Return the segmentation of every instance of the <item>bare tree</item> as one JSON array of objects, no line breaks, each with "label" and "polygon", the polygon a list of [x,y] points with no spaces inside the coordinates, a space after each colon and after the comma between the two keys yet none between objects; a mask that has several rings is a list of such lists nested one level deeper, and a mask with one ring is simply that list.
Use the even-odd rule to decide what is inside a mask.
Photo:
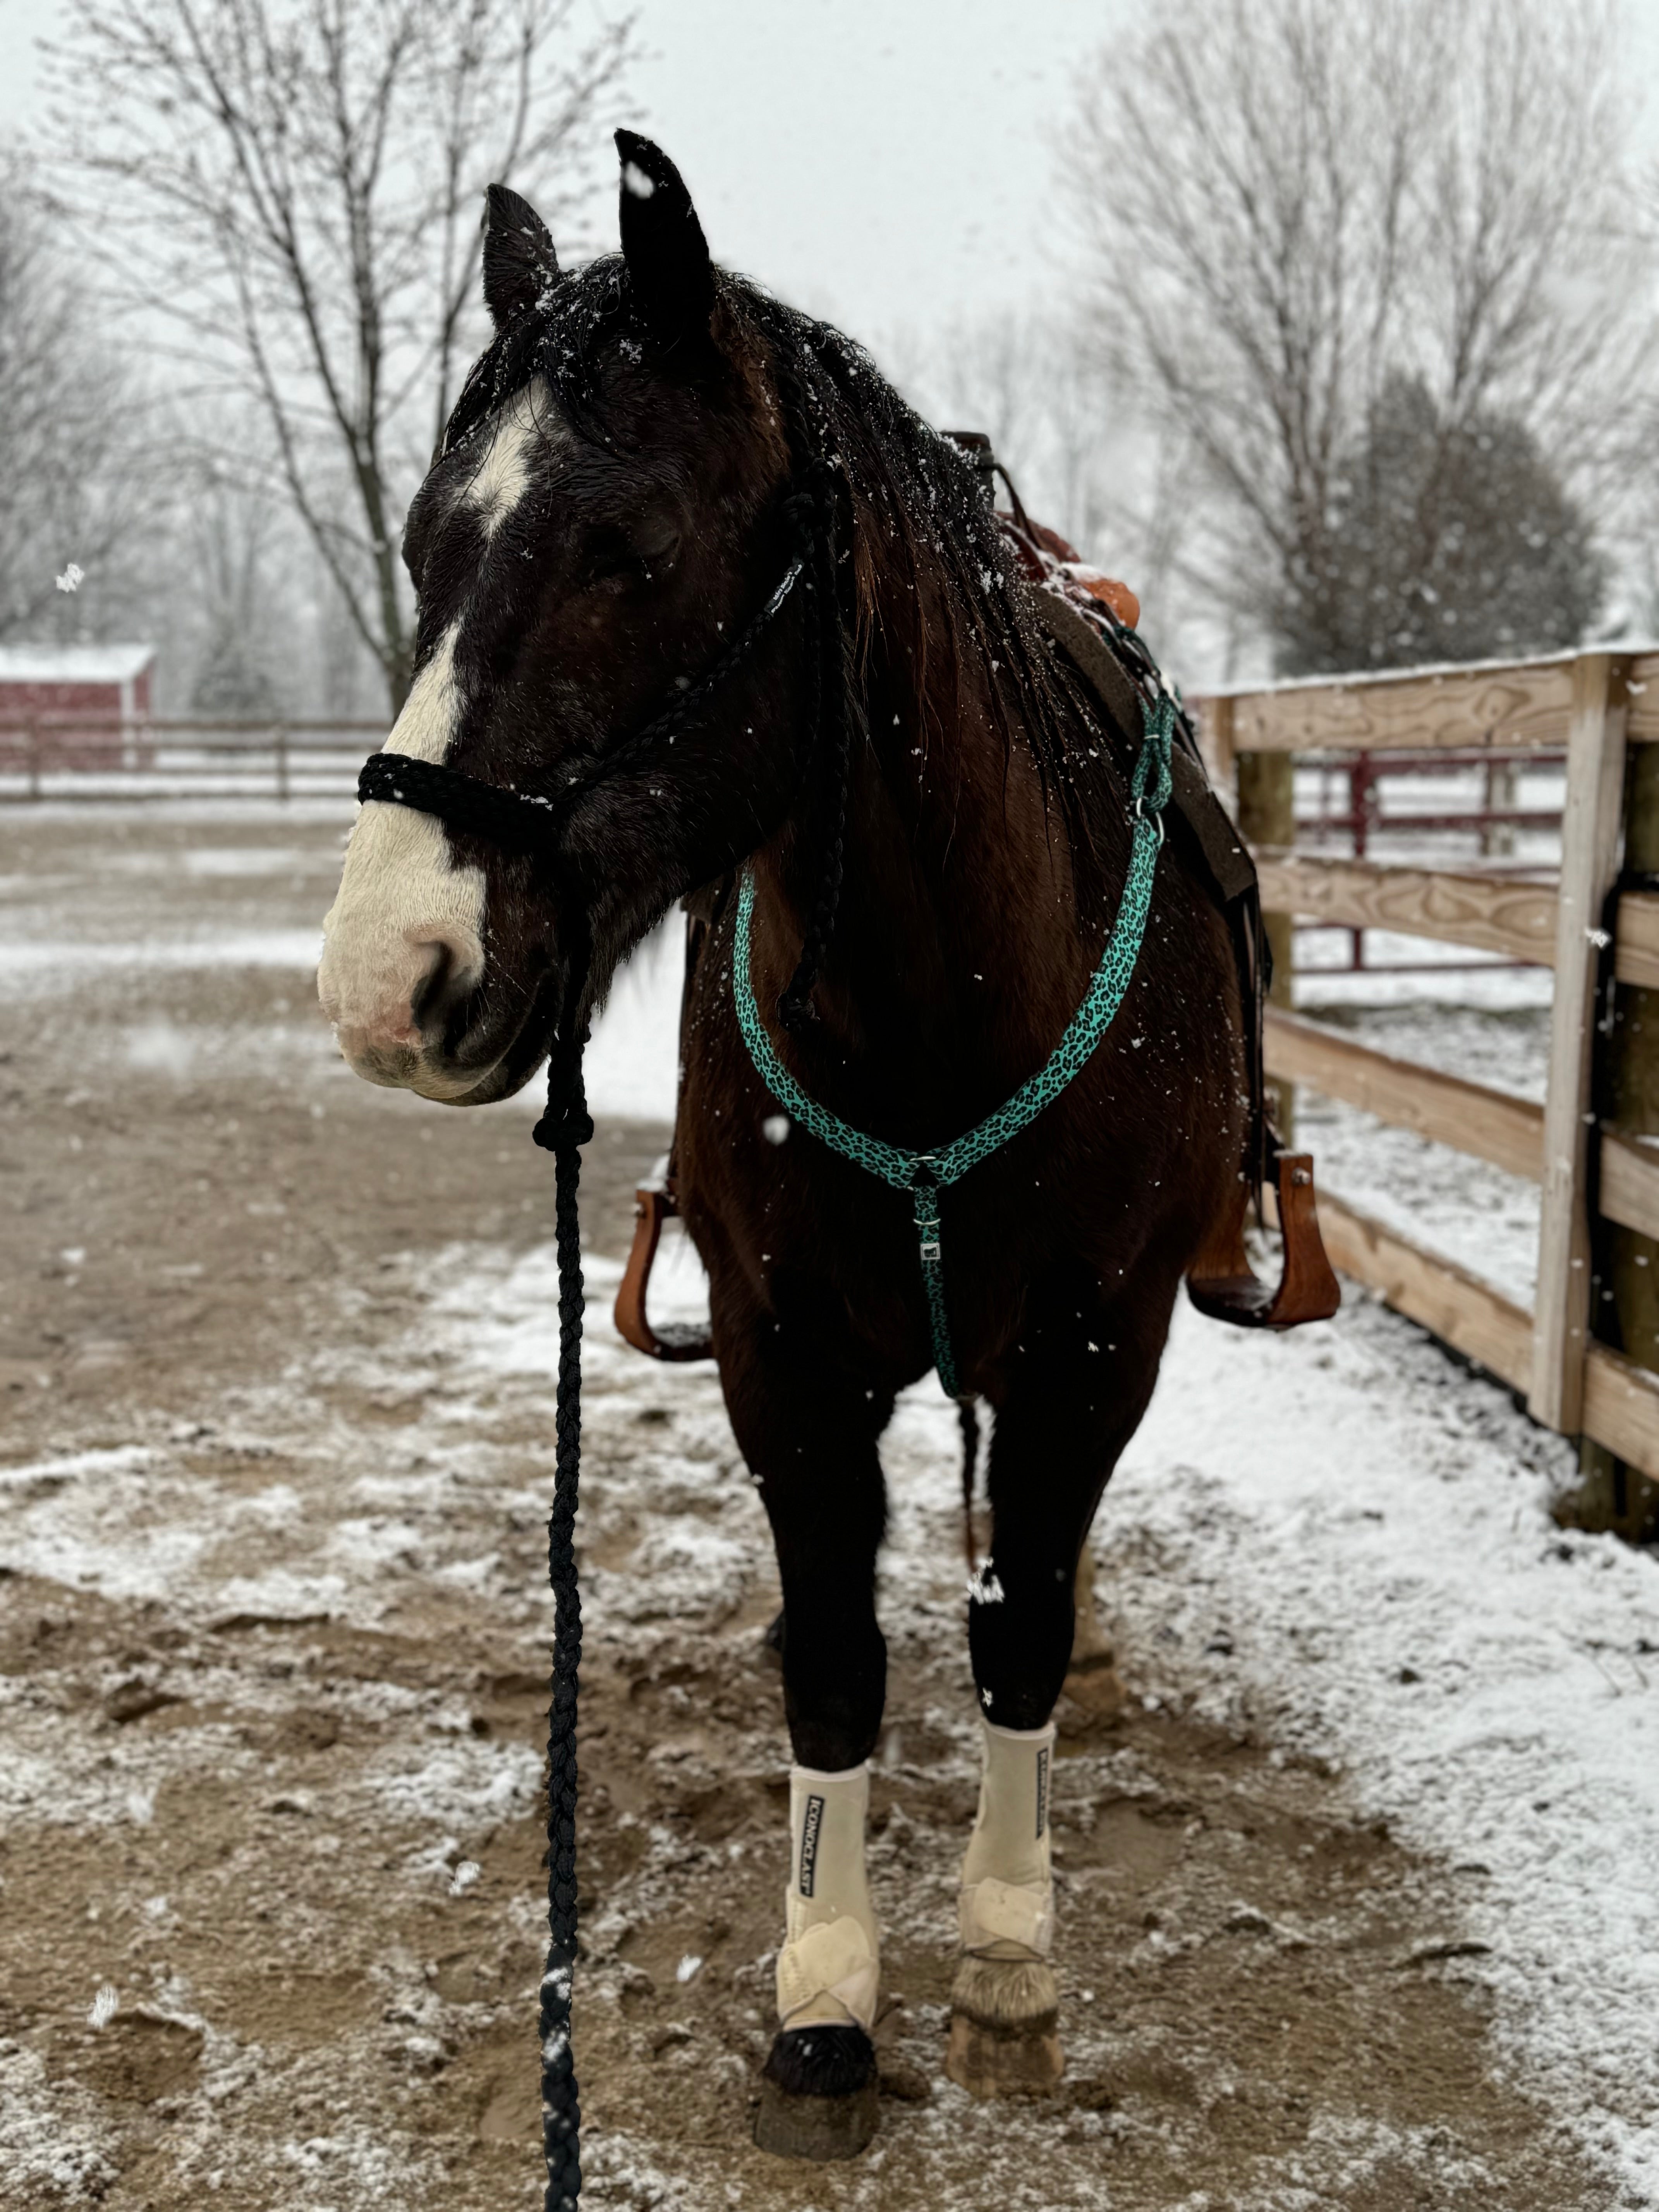
[{"label": "bare tree", "polygon": [[1619,163],[1622,114],[1615,20],[1598,0],[1171,0],[1146,35],[1096,74],[1072,138],[1071,179],[1087,246],[1098,363],[1206,492],[1206,528],[1188,561],[1211,599],[1259,627],[1308,635],[1340,628],[1321,607],[1349,589],[1342,537],[1351,470],[1390,381],[1404,376],[1423,392],[1449,458],[1497,417],[1528,436],[1583,496],[1610,492],[1630,395],[1646,354]]},{"label": "bare tree", "polygon": [[0,159],[0,636],[82,635],[107,626],[124,609],[124,558],[153,515],[156,487],[141,454],[141,402],[128,377],[92,322],[82,295],[52,256],[51,222],[19,159]]},{"label": "bare tree", "polygon": [[277,623],[293,615],[273,572],[279,526],[288,520],[267,501],[225,478],[210,464],[189,503],[186,542],[189,572],[195,578],[201,636],[189,698],[192,713],[234,718],[272,714],[284,702],[272,671],[281,664]]},{"label": "bare tree", "polygon": [[1013,477],[1030,510],[1094,558],[1112,515],[1109,483],[1126,462],[1123,430],[1108,391],[1072,323],[1059,317],[1003,311],[954,320],[926,343],[913,331],[896,337],[881,349],[884,358],[925,417],[942,426],[983,431]]},{"label": "bare tree", "polygon": [[171,321],[191,386],[205,395],[231,389],[252,399],[267,435],[223,462],[274,481],[303,521],[398,707],[409,683],[412,615],[398,553],[398,520],[453,398],[461,367],[473,346],[478,213],[485,182],[511,179],[533,193],[555,224],[572,217],[586,187],[581,146],[632,52],[631,18],[577,34],[576,0],[72,0],[70,30],[54,55],[64,192],[89,235],[103,244],[127,304]]}]

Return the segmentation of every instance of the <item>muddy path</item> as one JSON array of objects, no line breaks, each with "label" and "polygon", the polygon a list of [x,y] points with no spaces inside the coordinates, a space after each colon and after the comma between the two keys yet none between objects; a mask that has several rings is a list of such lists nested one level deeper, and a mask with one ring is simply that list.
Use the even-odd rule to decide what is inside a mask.
[{"label": "muddy path", "polygon": [[[0,929],[30,952],[0,1006],[0,2205],[471,2212],[538,2202],[534,2046],[553,1345],[550,1179],[521,1107],[454,1115],[356,1084],[337,1064],[311,1003],[302,934],[327,902],[338,828],[301,820],[149,821],[103,815],[64,825],[0,817]],[[763,1527],[707,1371],[659,1371],[618,1345],[605,1321],[635,1178],[663,1145],[659,1125],[610,1121],[590,1154],[585,1224],[593,1258],[584,1511],[583,1962],[576,2012],[592,2203],[606,2207],[921,2208],[1609,2208],[1620,2201],[1497,2062],[1462,1917],[1483,1869],[1417,1859],[1315,1765],[1285,1758],[1264,1724],[1201,1725],[1156,1638],[1117,1651],[1127,1696],[1101,1713],[1066,1701],[1054,1798],[1067,2082],[1047,2105],[975,2107],[941,2074],[955,1884],[975,1789],[948,1414],[920,1395],[900,1407],[886,1453],[895,1504],[882,1592],[893,1688],[874,1781],[873,1887],[886,1929],[882,2131],[854,2166],[803,2170],[761,2157],[747,2141],[780,1926],[787,1795],[777,1677],[761,1634],[777,1602]],[[1098,1600],[1110,1634],[1123,1577],[1158,1572],[1129,1539],[1107,1545]]]}]

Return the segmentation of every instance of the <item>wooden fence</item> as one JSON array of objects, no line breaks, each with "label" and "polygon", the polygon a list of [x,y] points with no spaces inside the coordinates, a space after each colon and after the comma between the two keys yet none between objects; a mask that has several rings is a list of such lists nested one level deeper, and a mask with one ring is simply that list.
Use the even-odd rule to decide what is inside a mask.
[{"label": "wooden fence", "polygon": [[[1659,744],[1659,652],[1620,655],[1606,653],[1213,694],[1197,701],[1201,736],[1218,784],[1236,793],[1240,825],[1256,850],[1281,978],[1266,1037],[1269,1072],[1540,1183],[1540,1220],[1536,1297],[1531,1313],[1459,1265],[1322,1190],[1320,1217],[1334,1263],[1517,1390],[1541,1423],[1592,1440],[1646,1477],[1659,1478],[1659,1374],[1594,1339],[1590,1328],[1595,1218],[1659,1241],[1659,1135],[1597,1123],[1592,1112],[1598,990],[1604,981],[1659,991],[1659,890],[1619,886],[1625,842],[1627,754]],[[1296,920],[1432,939],[1554,969],[1547,1091],[1543,1106],[1366,1048],[1289,1009],[1291,928]],[[1294,851],[1294,756],[1425,750],[1566,755],[1558,883]],[[381,722],[161,720],[123,725],[62,716],[0,723],[0,800],[351,797],[361,758],[385,730]],[[1647,846],[1659,882],[1659,776],[1654,777]]]},{"label": "wooden fence", "polygon": [[[1256,691],[1213,694],[1196,702],[1204,746],[1223,792],[1236,787],[1241,827],[1255,848],[1286,1000],[1292,921],[1401,932],[1547,966],[1554,970],[1547,1096],[1543,1106],[1366,1048],[1278,1004],[1268,1011],[1268,1073],[1279,1083],[1304,1085],[1540,1185],[1537,1293],[1530,1312],[1456,1263],[1321,1190],[1320,1217],[1334,1262],[1521,1393],[1536,1419],[1562,1432],[1587,1437],[1642,1474],[1659,1478],[1659,1376],[1594,1338],[1590,1327],[1595,1217],[1659,1240],[1659,1138],[1597,1122],[1592,1109],[1598,1044],[1596,1000],[1609,969],[1617,983],[1659,989],[1659,893],[1621,887],[1628,749],[1659,744],[1659,653],[1620,655],[1601,652],[1518,663],[1284,684]],[[1567,768],[1557,883],[1295,852],[1291,770],[1296,753],[1427,749],[1565,751]]]},{"label": "wooden fence", "polygon": [[386,721],[181,718],[112,718],[70,714],[7,716],[0,711],[0,801],[164,801],[188,799],[328,798],[350,800],[363,757],[386,735]]}]

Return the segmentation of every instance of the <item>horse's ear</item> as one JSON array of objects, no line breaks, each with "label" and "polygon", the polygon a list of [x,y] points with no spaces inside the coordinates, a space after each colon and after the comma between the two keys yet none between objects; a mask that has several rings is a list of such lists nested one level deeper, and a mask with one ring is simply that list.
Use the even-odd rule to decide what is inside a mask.
[{"label": "horse's ear", "polygon": [[665,342],[708,330],[714,299],[714,275],[704,234],[678,168],[653,142],[631,131],[619,129],[615,135],[621,163],[620,221],[622,246],[639,310],[653,333]]},{"label": "horse's ear", "polygon": [[491,184],[486,190],[483,222],[483,277],[485,302],[498,334],[520,313],[544,302],[559,277],[555,243],[540,217],[523,198],[502,184]]}]

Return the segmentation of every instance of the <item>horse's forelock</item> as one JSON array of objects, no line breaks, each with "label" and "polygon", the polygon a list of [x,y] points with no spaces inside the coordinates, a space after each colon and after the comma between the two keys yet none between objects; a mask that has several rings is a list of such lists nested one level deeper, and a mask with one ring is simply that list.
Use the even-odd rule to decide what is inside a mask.
[{"label": "horse's forelock", "polygon": [[467,441],[488,419],[540,377],[544,379],[567,420],[576,428],[592,430],[599,395],[597,364],[599,337],[625,323],[628,308],[626,270],[619,258],[612,256],[562,275],[536,305],[518,315],[495,337],[471,369],[446,426],[441,452],[448,454]]}]

